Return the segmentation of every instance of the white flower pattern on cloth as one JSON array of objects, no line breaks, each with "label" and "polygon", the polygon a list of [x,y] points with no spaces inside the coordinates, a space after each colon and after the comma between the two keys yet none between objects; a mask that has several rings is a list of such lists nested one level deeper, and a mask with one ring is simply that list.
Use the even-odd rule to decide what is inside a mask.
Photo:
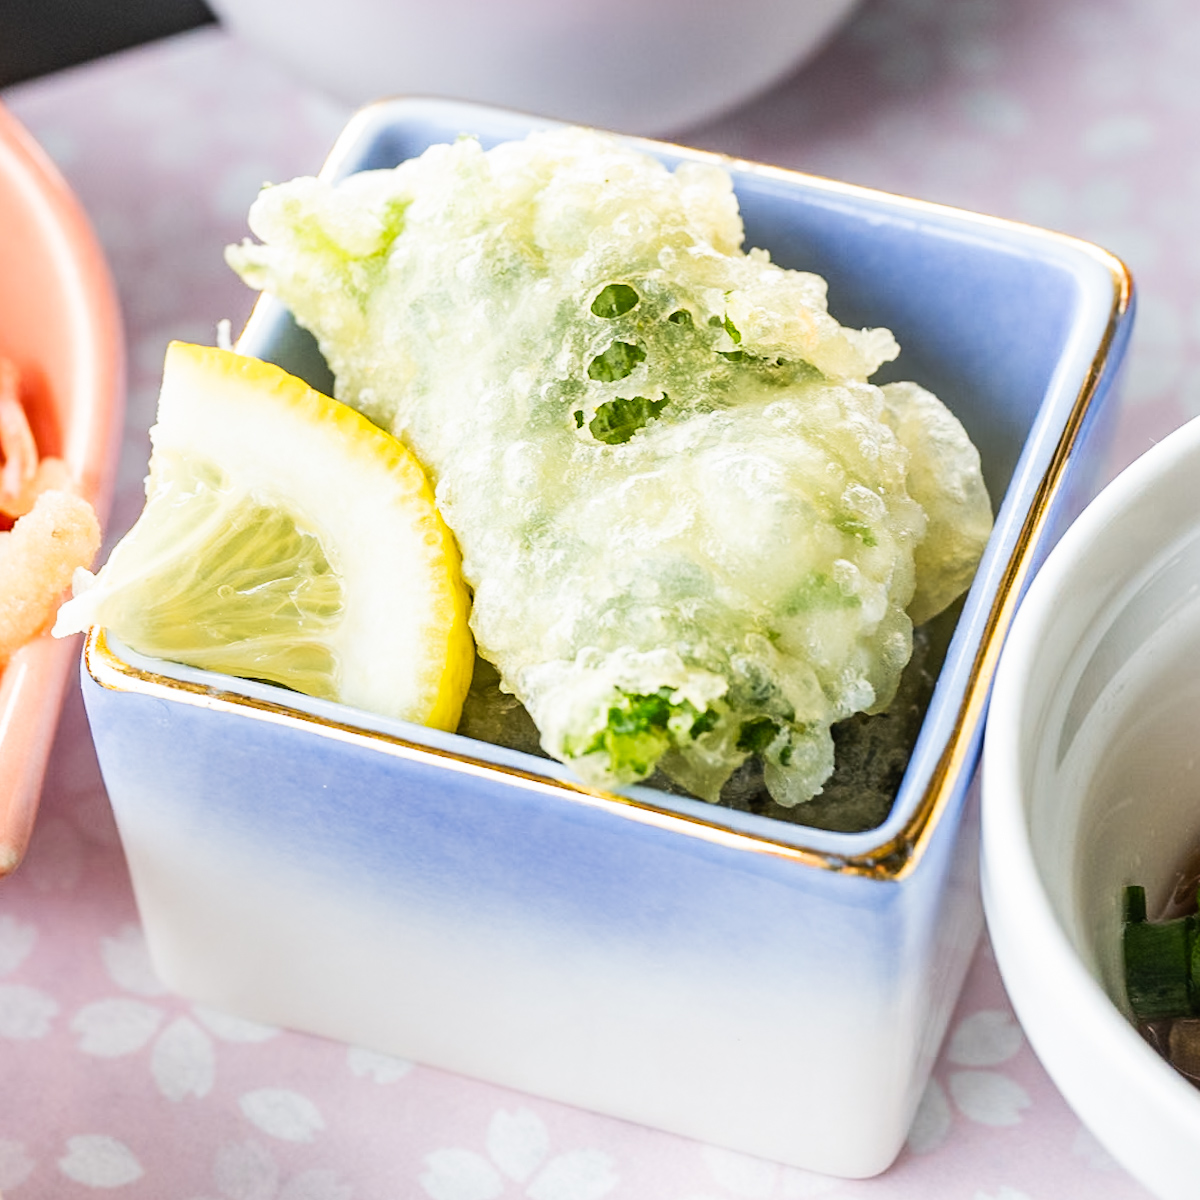
[{"label": "white flower pattern on cloth", "polygon": [[1018,1053],[1024,1043],[1024,1034],[1011,1013],[996,1009],[984,1009],[965,1017],[951,1033],[945,1055],[951,1062],[961,1066],[974,1068],[995,1066],[1008,1061]]},{"label": "white flower pattern on cloth", "polygon": [[929,1154],[936,1150],[944,1143],[953,1125],[953,1113],[944,1089],[936,1078],[931,1078],[927,1084],[908,1134],[906,1145],[910,1153],[917,1155]]},{"label": "white flower pattern on cloth", "polygon": [[470,1149],[438,1149],[425,1156],[426,1170],[420,1175],[420,1184],[431,1200],[494,1200],[509,1193],[509,1183],[517,1184],[520,1194],[535,1200],[599,1200],[610,1193],[620,1182],[612,1158],[597,1150],[571,1150],[550,1157],[550,1137],[544,1121],[531,1110],[523,1108],[513,1112],[498,1109],[491,1119],[485,1137],[486,1156]]},{"label": "white flower pattern on cloth", "polygon": [[[212,1090],[216,1069],[216,1053],[212,1033],[231,1042],[261,1041],[276,1035],[279,1031],[198,1006],[194,1014],[208,1029],[187,1015],[177,1015],[163,1026],[167,1014],[159,1007],[144,1000],[121,996],[105,998],[87,1003],[73,1015],[69,1024],[81,1053],[102,1058],[117,1058],[138,1053],[151,1043],[149,1070],[161,1095],[177,1103],[189,1097],[202,1098]],[[160,997],[166,991],[152,969],[141,928],[130,924],[100,939],[101,957],[111,981],[141,997]],[[259,1116],[263,1107],[250,1103],[250,1111]],[[270,1125],[269,1115],[253,1122]]]},{"label": "white flower pattern on cloth", "polygon": [[22,872],[28,871],[31,885],[39,892],[45,894],[70,893],[77,885],[81,876],[85,851],[79,833],[69,822],[51,817],[39,821],[37,842],[32,847],[21,867]]},{"label": "white flower pattern on cloth", "polygon": [[352,1200],[354,1190],[333,1171],[325,1169],[308,1169],[286,1178],[269,1149],[253,1141],[224,1144],[218,1151],[212,1173],[216,1197],[200,1196],[193,1200]]},{"label": "white flower pattern on cloth", "polygon": [[1024,1046],[1024,1036],[1011,1014],[1000,1010],[980,1010],[964,1018],[951,1033],[946,1052],[948,1061],[968,1069],[950,1072],[948,1079],[949,1091],[959,1111],[975,1123],[995,1127],[1018,1125],[1032,1102],[1027,1092],[1020,1084],[1001,1072],[981,1068],[995,1067],[1010,1061]]},{"label": "white flower pattern on cloth", "polygon": [[[0,1039],[27,1040],[42,1038],[49,1033],[52,1022],[59,1010],[59,1003],[42,991],[32,986],[0,982]],[[28,958],[37,940],[37,931],[33,925],[19,920],[8,914],[0,914],[0,976],[14,971]]]},{"label": "white flower pattern on cloth", "polygon": [[216,1066],[212,1039],[186,1016],[180,1016],[170,1022],[154,1042],[151,1057],[151,1071],[160,1092],[170,1100],[178,1102],[189,1096],[204,1097],[212,1090]]},{"label": "white flower pattern on cloth", "polygon": [[309,1142],[325,1129],[325,1121],[316,1105],[308,1098],[293,1090],[284,1088],[261,1088],[243,1094],[239,1102],[240,1111],[258,1128],[273,1137],[286,1142]]},{"label": "white flower pattern on cloth", "polygon": [[6,974],[16,969],[29,956],[37,940],[37,930],[32,924],[23,922],[8,914],[0,913],[0,975]]},{"label": "white flower pattern on cloth", "polygon": [[160,1008],[121,996],[92,1002],[80,1009],[71,1020],[70,1027],[79,1036],[78,1047],[83,1053],[100,1057],[119,1057],[136,1052],[146,1045],[162,1023],[164,1015]]},{"label": "white flower pattern on cloth", "polygon": [[1022,1120],[1024,1111],[1033,1105],[1029,1095],[1022,1086],[1003,1074],[989,1071],[965,1070],[952,1073],[949,1077],[949,1090],[958,1108],[965,1116],[979,1124],[996,1127],[1017,1126]]},{"label": "white flower pattern on cloth", "polygon": [[350,1046],[347,1051],[347,1065],[352,1074],[361,1078],[369,1078],[380,1084],[394,1083],[408,1075],[413,1070],[413,1063],[408,1060],[381,1053],[360,1047]]},{"label": "white flower pattern on cloth", "polygon": [[166,989],[153,970],[144,937],[139,926],[130,923],[121,926],[115,934],[103,936],[100,940],[100,952],[105,967],[113,982],[126,990],[142,996],[160,996],[165,994]]},{"label": "white flower pattern on cloth", "polygon": [[1025,1047],[1025,1037],[1011,1012],[986,1007],[964,1016],[949,1032],[943,1056],[949,1065],[963,1069],[947,1071],[945,1085],[935,1076],[929,1080],[906,1141],[910,1154],[927,1155],[941,1147],[953,1129],[955,1109],[977,1125],[999,1128],[1018,1125],[1033,1102],[1024,1086],[1004,1073],[989,1069],[1011,1062]]},{"label": "white flower pattern on cloth", "polygon": [[[717,1147],[706,1146],[701,1149],[702,1157],[715,1183],[722,1189],[719,1197],[735,1197],[739,1200],[803,1200],[838,1193],[845,1181],[831,1177],[780,1165],[747,1155]],[[718,1200],[717,1196],[706,1193],[692,1193],[686,1200]]]},{"label": "white flower pattern on cloth", "polygon": [[12,1040],[30,1040],[44,1038],[50,1031],[52,1022],[60,1007],[57,1001],[37,988],[19,984],[0,984],[0,1038]]},{"label": "white flower pattern on cloth", "polygon": [[67,1143],[66,1152],[57,1165],[64,1176],[75,1182],[94,1189],[115,1189],[138,1180],[144,1173],[141,1164],[126,1144],[107,1135],[91,1134],[71,1137]]},{"label": "white flower pattern on cloth", "polygon": [[35,1163],[21,1143],[0,1137],[0,1193],[5,1189],[15,1189],[33,1173]]}]

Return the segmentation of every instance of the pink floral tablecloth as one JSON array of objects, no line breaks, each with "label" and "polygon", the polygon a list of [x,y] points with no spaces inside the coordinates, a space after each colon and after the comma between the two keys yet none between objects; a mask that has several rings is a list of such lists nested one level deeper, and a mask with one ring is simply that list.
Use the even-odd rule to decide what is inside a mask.
[{"label": "pink floral tablecloth", "polygon": [[[75,687],[68,695],[29,858],[0,889],[0,1191],[11,1200],[63,1200],[104,1191],[135,1200],[472,1200],[524,1196],[539,1200],[688,1200],[826,1196],[856,1200],[1133,1200],[1147,1196],[1087,1134],[1040,1068],[1014,1020],[987,944],[982,944],[906,1148],[895,1167],[874,1181],[843,1181],[776,1166],[362,1050],[229,1019],[166,994],[149,967],[121,852]],[[678,135],[688,143],[1055,227],[1102,243],[1132,265],[1141,300],[1113,472],[1200,408],[1200,239],[1194,235],[1200,194],[1200,6],[1185,0],[869,0],[820,58],[772,92],[719,121]],[[16,87],[0,95],[58,162],[90,212],[117,276],[127,326],[131,389],[112,535],[129,526],[139,509],[163,350],[171,337],[212,342],[221,317],[240,327],[253,299],[222,263],[222,246],[244,235],[246,209],[261,183],[315,170],[349,113],[213,27]]]}]

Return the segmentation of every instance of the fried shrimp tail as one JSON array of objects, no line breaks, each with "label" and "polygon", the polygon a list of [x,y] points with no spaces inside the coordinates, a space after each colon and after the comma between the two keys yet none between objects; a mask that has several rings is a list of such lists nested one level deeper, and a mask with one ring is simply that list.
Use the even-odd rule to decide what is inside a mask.
[{"label": "fried shrimp tail", "polygon": [[22,500],[35,482],[38,464],[38,451],[19,395],[18,376],[15,365],[0,357],[0,453],[2,457],[0,468],[0,514],[16,516]]},{"label": "fried shrimp tail", "polygon": [[19,379],[15,364],[0,357],[0,480],[0,516],[12,518],[21,516],[31,510],[38,495],[49,489],[71,490],[69,473],[64,463],[56,457],[40,457],[19,393]]}]

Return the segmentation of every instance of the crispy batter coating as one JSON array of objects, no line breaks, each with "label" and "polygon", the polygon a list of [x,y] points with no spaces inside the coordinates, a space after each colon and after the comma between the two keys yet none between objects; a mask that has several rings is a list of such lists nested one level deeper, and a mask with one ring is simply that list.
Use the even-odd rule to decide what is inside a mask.
[{"label": "crispy batter coating", "polygon": [[32,509],[18,520],[11,531],[0,533],[0,667],[21,646],[49,625],[76,569],[90,565],[100,546],[100,531],[96,515],[87,501],[69,492],[49,489],[38,496]]},{"label": "crispy batter coating", "polygon": [[786,806],[812,798],[833,769],[832,722],[888,705],[911,650],[911,624],[941,609],[968,583],[992,523],[978,455],[960,424],[938,399],[912,384],[880,389],[867,380],[900,350],[887,329],[847,329],[828,313],[824,279],[777,266],[763,250],[742,251],[743,228],[729,175],[714,164],[686,163],[673,170],[601,133],[562,129],[484,150],[470,139],[435,148],[393,170],[355,175],[336,188],[309,178],[265,190],[250,213],[260,244],[231,248],[227,258],[251,285],[274,292],[315,335],[336,376],[339,395],[408,442],[435,480],[438,504],[462,547],[478,646],[536,720],[546,750],[601,787],[641,779],[658,766],[697,795],[715,800],[726,777],[749,755],[760,755],[771,795]]},{"label": "crispy batter coating", "polygon": [[0,515],[18,518],[10,531],[0,531],[0,671],[14,652],[48,626],[76,568],[90,566],[100,545],[100,528],[92,505],[72,492],[65,465],[56,458],[40,459],[19,395],[17,371],[11,362],[0,357]]}]

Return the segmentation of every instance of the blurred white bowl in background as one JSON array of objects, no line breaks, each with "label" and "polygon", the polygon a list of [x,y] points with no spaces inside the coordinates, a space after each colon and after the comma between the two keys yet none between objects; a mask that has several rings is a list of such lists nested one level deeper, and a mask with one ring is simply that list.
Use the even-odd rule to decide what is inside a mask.
[{"label": "blurred white bowl in background", "polygon": [[851,11],[856,0],[607,0],[289,0],[211,0],[214,11],[230,29],[315,84],[356,105],[388,95],[433,95],[482,102],[629,133],[658,134],[679,130],[730,109],[770,85],[814,52]]}]

